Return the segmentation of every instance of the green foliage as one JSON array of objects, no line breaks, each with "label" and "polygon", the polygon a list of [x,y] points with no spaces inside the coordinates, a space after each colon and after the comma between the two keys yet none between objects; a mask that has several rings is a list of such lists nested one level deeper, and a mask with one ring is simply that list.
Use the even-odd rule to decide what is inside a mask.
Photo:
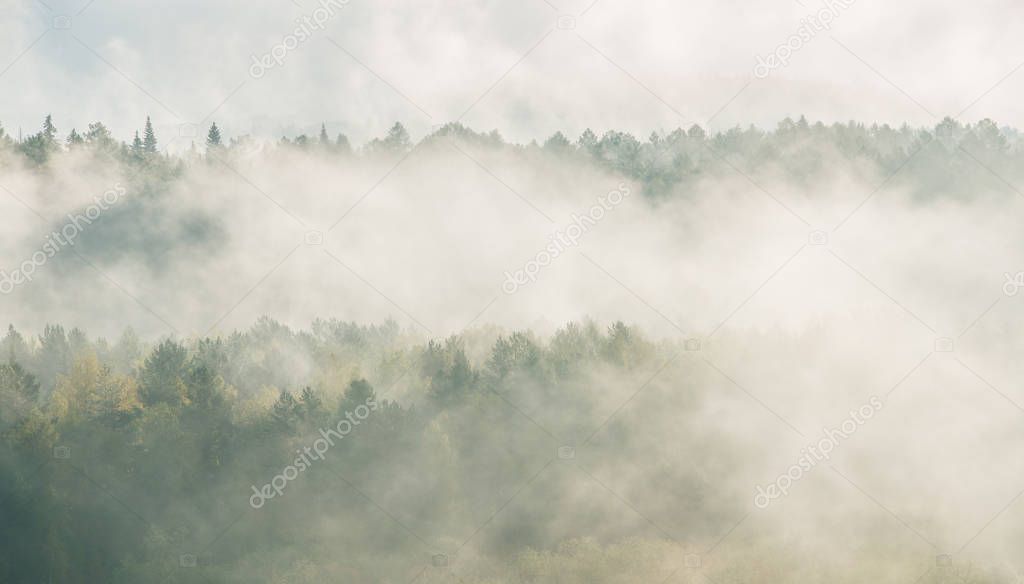
[{"label": "green foliage", "polygon": [[[282,137],[279,144],[287,149],[318,152],[339,160],[353,154],[365,156],[397,156],[448,138],[468,145],[507,150],[521,154],[542,153],[556,161],[571,159],[591,163],[641,183],[647,196],[690,196],[698,181],[735,175],[739,171],[749,176],[764,171],[796,184],[810,185],[813,180],[837,171],[833,162],[841,159],[854,171],[873,179],[900,171],[897,179],[922,197],[960,196],[994,180],[993,173],[1014,181],[1024,163],[1024,154],[1018,132],[987,119],[968,125],[947,117],[930,129],[856,123],[811,123],[804,116],[781,120],[774,130],[735,127],[713,133],[697,125],[664,133],[652,132],[645,141],[629,133],[611,130],[599,135],[588,128],[574,141],[558,131],[543,142],[543,146],[507,144],[497,131],[478,133],[458,123],[446,124],[416,144],[400,121],[393,124],[385,134],[355,149],[343,133],[331,140],[323,123],[317,136]],[[148,117],[142,136],[133,136],[131,142],[119,144],[101,122],[92,123],[83,136],[72,130],[61,145],[52,118],[47,116],[41,131],[15,144],[0,128],[0,150],[12,150],[32,166],[45,167],[65,150],[84,148],[105,158],[136,166],[144,160],[154,177],[169,176],[174,169],[201,157],[194,153],[176,161],[158,156],[157,138]],[[205,142],[209,154],[222,158],[237,150],[249,157],[252,153],[252,140],[232,139],[229,145],[215,122],[209,127]]]},{"label": "green foliage", "polygon": [[435,405],[442,408],[449,407],[466,399],[469,394],[477,390],[478,373],[471,367],[465,351],[459,338],[453,336],[447,339],[443,345],[435,341],[430,341],[422,358],[421,372],[424,377],[429,379],[428,394]]},{"label": "green foliage", "polygon": [[2,407],[0,411],[0,432],[13,426],[25,416],[37,405],[40,395],[40,387],[36,378],[15,361],[0,365],[0,403]]},{"label": "green foliage", "polygon": [[206,143],[207,148],[218,148],[222,147],[222,138],[220,130],[214,121],[211,125],[207,134]]},{"label": "green foliage", "polygon": [[382,139],[374,139],[366,145],[366,151],[373,153],[387,154],[402,153],[408,151],[411,147],[411,141],[409,133],[401,123],[396,122],[389,130],[386,136]]},{"label": "green foliage", "polygon": [[42,129],[39,133],[32,135],[27,138],[19,145],[19,149],[26,159],[35,165],[44,165],[60,148],[57,138],[57,130],[53,123],[51,115],[47,115],[44,121]]},{"label": "green foliage", "polygon": [[66,139],[66,146],[70,149],[77,147],[85,143],[85,138],[80,135],[76,130],[77,129],[72,128]]},{"label": "green foliage", "polygon": [[136,130],[130,149],[132,160],[136,162],[140,162],[144,159],[145,153],[145,147],[143,142],[140,138],[138,133]]},{"label": "green foliage", "polygon": [[142,145],[143,152],[148,155],[155,155],[157,152],[157,139],[150,119],[147,115],[144,131],[144,137]]},{"label": "green foliage", "polygon": [[179,406],[186,402],[188,394],[188,389],[183,379],[186,374],[185,366],[187,357],[187,351],[185,347],[171,340],[165,340],[157,346],[150,356],[146,360],[139,375],[140,387],[140,395],[143,402],[146,406],[163,403],[173,406]]},{"label": "green foliage", "polygon": [[[485,344],[458,336],[416,343],[393,321],[369,326],[324,319],[301,331],[264,317],[248,330],[217,338],[167,339],[151,346],[129,329],[112,345],[91,339],[81,330],[48,324],[38,335],[24,336],[10,326],[0,344],[0,527],[8,543],[0,551],[0,582],[147,582],[167,579],[200,582],[307,581],[408,581],[416,572],[403,563],[428,547],[453,550],[482,525],[470,548],[482,565],[466,582],[610,582],[661,581],[678,556],[670,541],[627,539],[636,533],[615,514],[585,498],[581,480],[603,496],[609,495],[569,465],[525,485],[563,444],[586,445],[595,477],[606,480],[633,460],[656,459],[629,480],[608,486],[616,498],[643,502],[645,512],[667,525],[684,526],[691,540],[710,545],[734,522],[734,503],[719,487],[733,469],[730,448],[706,427],[730,423],[699,418],[701,375],[717,375],[703,366],[686,369],[666,365],[678,348],[654,343],[627,323],[570,323],[546,340],[526,331],[494,333]],[[998,175],[1020,179],[1024,152],[1015,134],[987,119],[967,126],[949,118],[930,129],[784,120],[772,131],[738,127],[712,133],[695,125],[639,139],[626,132],[585,130],[575,141],[558,132],[540,146],[507,144],[497,132],[479,133],[453,122],[415,145],[401,123],[355,151],[344,134],[330,141],[323,123],[318,137],[300,136],[281,144],[345,165],[358,156],[397,156],[447,140],[560,162],[580,161],[632,178],[651,196],[694,196],[697,181],[762,170],[797,184],[834,172],[833,156],[850,162],[849,171],[884,177],[895,171],[919,197],[957,196]],[[66,151],[136,170],[143,195],[159,201],[184,165],[157,154],[157,138],[148,117],[142,136],[122,144],[98,121],[61,141],[49,115],[39,132],[16,144],[0,129],[0,166],[26,164],[41,170]],[[259,511],[248,508],[251,487],[264,485],[342,420],[352,424],[323,457]],[[716,574],[723,582],[748,581],[753,557],[764,580],[785,580],[792,564],[750,553]],[[216,157],[245,153],[246,140],[226,142],[214,123],[205,142]],[[685,493],[680,500],[644,501],[642,487],[653,482]],[[521,488],[534,497],[509,517],[493,518]],[[210,560],[192,572],[176,567],[180,554],[209,552]],[[650,455],[667,435],[684,464]],[[71,459],[54,458],[54,449],[69,446]],[[119,208],[103,219],[116,230]],[[377,405],[365,420],[354,417],[371,403]],[[103,244],[83,236],[80,250]],[[121,218],[127,232],[137,223]],[[971,582],[992,580],[972,573]]]},{"label": "green foliage", "polygon": [[[0,550],[0,581],[128,582],[160,580],[184,553],[210,553],[211,561],[181,576],[199,581],[267,581],[263,572],[332,578],[343,572],[358,581],[376,580],[402,564],[396,557],[412,552],[411,542],[367,510],[365,501],[336,477],[344,477],[419,531],[440,540],[464,537],[507,497],[508,481],[536,467],[536,448],[552,452],[555,445],[522,434],[522,420],[490,388],[506,393],[523,406],[546,399],[549,406],[590,412],[589,366],[618,372],[620,355],[646,353],[627,349],[632,342],[647,347],[638,334],[616,325],[609,336],[593,325],[569,325],[547,344],[524,331],[498,337],[481,363],[473,363],[461,336],[411,346],[393,321],[369,327],[335,321],[317,321],[309,332],[296,332],[270,319],[261,319],[249,330],[226,337],[145,343],[129,330],[112,346],[90,339],[81,330],[48,325],[39,336],[27,339],[12,327],[2,342],[9,361],[0,365],[0,494],[18,502],[16,515],[3,509],[5,536],[17,535],[18,545]],[[257,511],[248,507],[251,486],[266,483],[326,434],[335,443],[288,487],[288,492]],[[488,554],[520,547],[523,536],[498,530],[480,539]],[[316,538],[305,528],[330,515],[331,521]],[[565,535],[537,532],[531,542],[553,542]],[[407,355],[397,375],[391,367],[396,355]],[[601,420],[589,415],[580,425],[595,428]],[[55,448],[66,446],[70,457],[54,459]],[[558,381],[550,372],[561,368],[567,377]],[[242,523],[218,539],[232,520]],[[267,375],[288,365],[291,374]],[[277,389],[268,381],[293,380]]]},{"label": "green foliage", "polygon": [[109,130],[101,122],[96,122],[90,124],[85,135],[85,142],[94,148],[97,152],[106,153],[112,153],[116,151],[118,147],[117,143],[112,136]]}]

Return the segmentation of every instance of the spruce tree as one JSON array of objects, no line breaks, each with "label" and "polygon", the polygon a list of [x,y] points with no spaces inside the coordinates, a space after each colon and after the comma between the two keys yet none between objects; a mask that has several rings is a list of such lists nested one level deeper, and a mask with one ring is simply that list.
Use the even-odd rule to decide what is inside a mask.
[{"label": "spruce tree", "polygon": [[144,131],[143,151],[147,154],[155,154],[157,151],[157,140],[149,116],[147,116]]},{"label": "spruce tree", "polygon": [[218,148],[222,146],[222,139],[220,130],[214,122],[209,130],[206,142],[207,148]]},{"label": "spruce tree", "polygon": [[144,145],[139,135],[138,131],[135,131],[133,140],[130,149],[132,156],[137,159],[141,159],[143,155],[144,151]]},{"label": "spruce tree", "polygon": [[53,125],[52,116],[48,114],[45,119],[42,133],[47,145],[51,146],[56,145],[57,128]]}]

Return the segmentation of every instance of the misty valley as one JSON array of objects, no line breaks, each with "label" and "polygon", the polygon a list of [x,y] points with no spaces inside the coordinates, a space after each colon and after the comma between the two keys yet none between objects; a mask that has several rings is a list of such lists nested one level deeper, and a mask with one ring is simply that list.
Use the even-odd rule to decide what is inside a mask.
[{"label": "misty valley", "polygon": [[799,582],[1014,583],[1024,569],[1022,422],[1022,311],[1024,143],[1016,130],[987,119],[968,124],[947,117],[931,127],[786,118],[772,129],[749,126],[713,131],[697,125],[638,136],[613,130],[520,143],[457,123],[442,124],[415,141],[401,123],[362,144],[327,129],[273,140],[229,134],[213,122],[174,136],[159,137],[149,119],[127,142],[100,123],[63,131],[49,115],[37,132],[15,137],[0,127],[0,428],[0,583],[540,583]]}]

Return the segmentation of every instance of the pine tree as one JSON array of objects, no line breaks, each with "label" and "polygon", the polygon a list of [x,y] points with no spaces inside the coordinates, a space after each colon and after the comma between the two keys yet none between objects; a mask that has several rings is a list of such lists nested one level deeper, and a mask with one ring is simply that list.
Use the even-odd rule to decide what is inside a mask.
[{"label": "pine tree", "polygon": [[218,148],[222,146],[222,138],[220,130],[214,122],[210,128],[208,134],[206,144],[208,148]]},{"label": "pine tree", "polygon": [[330,145],[330,140],[326,131],[325,124],[322,123],[319,138],[320,145],[325,147]]},{"label": "pine tree", "polygon": [[393,151],[406,151],[411,145],[409,133],[400,122],[396,122],[389,131],[385,140],[384,140],[386,148]]},{"label": "pine tree", "polygon": [[53,125],[52,116],[48,114],[45,119],[42,134],[48,146],[55,146],[56,144],[57,128]]},{"label": "pine tree", "polygon": [[593,131],[589,128],[586,128],[577,141],[578,147],[582,150],[589,152],[595,147],[598,142],[597,138]]},{"label": "pine tree", "polygon": [[167,403],[175,406],[183,404],[187,397],[187,387],[183,378],[186,374],[187,349],[175,341],[168,339],[159,344],[146,359],[138,375],[139,379],[139,392],[144,404],[149,405],[160,403]]},{"label": "pine tree", "polygon": [[138,131],[135,131],[133,140],[130,149],[131,154],[137,159],[141,159],[143,155],[144,151],[144,145],[141,139],[140,139]]},{"label": "pine tree", "polygon": [[0,360],[6,357],[8,363],[15,362],[28,363],[31,356],[31,349],[23,336],[10,324],[7,334],[0,343],[0,347],[4,347]]},{"label": "pine tree", "polygon": [[144,131],[144,135],[143,148],[145,153],[150,154],[155,154],[157,151],[157,140],[149,116],[147,116]]},{"label": "pine tree", "polygon": [[69,134],[66,140],[66,144],[70,147],[76,146],[84,143],[84,138],[73,128]]},{"label": "pine tree", "polygon": [[339,133],[336,139],[335,143],[335,147],[336,151],[342,154],[351,154],[352,150],[349,140],[345,134]]},{"label": "pine tree", "polygon": [[283,429],[290,429],[295,422],[297,417],[298,404],[293,396],[286,390],[282,389],[277,400],[273,406],[271,414],[271,418]]},{"label": "pine tree", "polygon": [[545,141],[543,147],[547,150],[561,153],[569,151],[571,147],[570,143],[566,137],[559,131]]},{"label": "pine tree", "polygon": [[56,138],[57,130],[53,124],[51,115],[47,115],[42,130],[38,133],[30,136],[18,145],[20,149],[28,159],[39,165],[44,164],[50,157],[54,153],[61,150]]},{"label": "pine tree", "polygon": [[321,412],[322,404],[321,398],[313,391],[311,387],[307,386],[302,390],[300,397],[300,401],[303,411],[305,418],[315,420]]},{"label": "pine tree", "polygon": [[85,135],[85,141],[94,147],[108,151],[113,151],[118,147],[117,143],[113,138],[110,132],[105,125],[99,122],[89,124],[88,129]]},{"label": "pine tree", "polygon": [[354,379],[350,383],[344,393],[338,407],[339,414],[343,415],[347,412],[354,412],[360,406],[369,404],[376,401],[376,395],[374,390],[370,383],[364,379]]}]

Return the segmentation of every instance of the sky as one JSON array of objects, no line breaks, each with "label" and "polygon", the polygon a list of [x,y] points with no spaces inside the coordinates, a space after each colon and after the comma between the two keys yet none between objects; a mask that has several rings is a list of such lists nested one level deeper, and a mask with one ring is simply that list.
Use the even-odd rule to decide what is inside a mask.
[{"label": "sky", "polygon": [[[856,120],[930,126],[947,114],[967,122],[989,117],[1003,125],[1024,126],[1024,109],[1017,98],[1024,83],[1024,43],[1011,27],[1024,8],[1009,0],[962,2],[847,0],[690,1],[556,0],[482,1],[338,0],[324,8],[318,0],[265,0],[258,5],[238,0],[183,0],[139,3],[125,0],[3,0],[0,38],[0,121],[11,134],[34,132],[49,112],[62,133],[100,119],[125,140],[151,116],[164,148],[177,151],[214,120],[231,136],[249,134],[265,137],[317,132],[323,122],[332,136],[343,132],[357,144],[384,133],[396,120],[404,123],[416,139],[445,123],[458,120],[478,130],[498,129],[505,138],[525,143],[561,131],[573,138],[586,128],[626,130],[641,136],[695,123],[718,130],[751,123],[770,128],[787,115],[828,122]],[[759,76],[754,66],[789,42],[786,62]],[[270,68],[253,67],[262,56],[277,56]],[[821,11],[829,11],[827,26],[815,26],[808,19],[826,18]],[[319,8],[320,26],[313,28],[302,19],[315,17]]]}]

